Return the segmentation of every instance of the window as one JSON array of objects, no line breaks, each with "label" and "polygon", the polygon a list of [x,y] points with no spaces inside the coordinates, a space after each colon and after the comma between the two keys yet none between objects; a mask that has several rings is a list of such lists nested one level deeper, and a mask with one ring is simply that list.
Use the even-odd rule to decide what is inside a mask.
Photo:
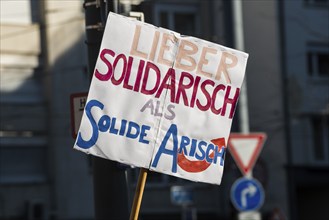
[{"label": "window", "polygon": [[312,157],[315,162],[325,163],[329,163],[329,117],[326,115],[323,116],[321,115],[317,116],[312,116],[311,118],[312,132],[313,145],[312,152]]},{"label": "window", "polygon": [[183,35],[196,36],[200,35],[198,13],[198,7],[195,5],[180,5],[174,4],[176,5],[164,4],[157,4],[155,8],[155,25],[165,28],[173,30]]},{"label": "window", "polygon": [[317,78],[329,77],[329,45],[321,44],[309,44],[308,47],[307,59],[307,63],[308,75],[312,77]]},{"label": "window", "polygon": [[329,6],[329,0],[304,0],[305,5],[310,6]]},{"label": "window", "polygon": [[27,131],[0,131],[0,184],[7,183],[29,183],[42,182],[46,180],[46,140],[44,137],[36,136],[33,132]]}]

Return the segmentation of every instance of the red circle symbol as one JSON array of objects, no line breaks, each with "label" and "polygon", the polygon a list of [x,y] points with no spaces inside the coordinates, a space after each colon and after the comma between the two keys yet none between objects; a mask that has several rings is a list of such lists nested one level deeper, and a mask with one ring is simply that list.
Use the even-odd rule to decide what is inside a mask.
[{"label": "red circle symbol", "polygon": [[[203,171],[207,169],[211,164],[212,163],[207,162],[205,159],[201,161],[194,161],[190,160],[184,155],[183,150],[180,154],[179,152],[178,155],[177,159],[178,159],[177,163],[181,169],[182,169],[187,172],[194,173],[202,172]],[[212,143],[218,146],[218,148],[219,152],[224,145],[225,147],[225,138],[219,138],[211,140]],[[214,158],[214,150],[213,152],[209,154],[209,158]]]}]

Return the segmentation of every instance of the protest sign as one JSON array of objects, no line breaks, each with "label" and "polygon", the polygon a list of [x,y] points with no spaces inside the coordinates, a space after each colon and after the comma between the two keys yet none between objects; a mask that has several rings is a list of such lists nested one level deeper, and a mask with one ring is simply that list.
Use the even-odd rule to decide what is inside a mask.
[{"label": "protest sign", "polygon": [[93,155],[116,161],[191,180],[216,184],[220,184],[223,170],[227,142],[245,71],[248,54],[196,38],[183,36],[178,33],[134,20],[110,12],[108,18],[85,109],[77,139],[74,148]]}]

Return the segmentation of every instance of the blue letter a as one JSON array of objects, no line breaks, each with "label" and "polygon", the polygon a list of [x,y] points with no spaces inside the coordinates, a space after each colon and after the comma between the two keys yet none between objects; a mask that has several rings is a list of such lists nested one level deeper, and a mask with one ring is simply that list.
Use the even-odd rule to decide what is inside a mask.
[{"label": "blue letter a", "polygon": [[[171,155],[173,156],[172,165],[172,172],[175,173],[177,172],[177,153],[178,149],[177,130],[177,125],[173,124],[172,124],[168,130],[161,144],[155,157],[151,166],[154,167],[156,167],[160,158],[162,153],[166,154]],[[172,134],[173,140],[173,148],[172,150],[166,149],[166,146],[169,139]]]}]

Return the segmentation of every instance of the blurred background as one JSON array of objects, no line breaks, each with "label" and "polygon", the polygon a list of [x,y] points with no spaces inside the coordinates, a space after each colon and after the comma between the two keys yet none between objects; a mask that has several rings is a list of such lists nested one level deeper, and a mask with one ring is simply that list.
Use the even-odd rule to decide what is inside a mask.
[{"label": "blurred background", "polygon": [[[253,176],[264,186],[265,200],[259,211],[263,220],[325,220],[329,218],[329,0],[246,0],[241,2],[241,11],[237,12],[233,1],[224,0],[22,0],[0,0],[0,44],[0,216],[0,220],[92,220],[98,215],[100,219],[124,219],[127,213],[105,217],[110,214],[98,214],[94,212],[116,212],[106,205],[126,198],[130,207],[138,175],[138,169],[132,169],[112,164],[103,166],[104,173],[95,182],[95,159],[73,150],[74,139],[72,135],[70,95],[88,92],[89,83],[106,19],[106,14],[111,11],[127,15],[131,12],[142,12],[146,22],[234,48],[239,48],[236,38],[238,33],[235,24],[236,12],[241,16],[243,48],[249,55],[246,78],[250,132],[266,132],[267,139],[253,170]],[[220,186],[190,182],[161,174],[149,173],[142,203],[140,219],[163,219],[220,220],[241,219],[230,198],[230,190],[234,181],[242,175],[228,152],[226,159],[223,180]],[[188,207],[171,200],[172,186],[184,186],[192,192]],[[109,196],[95,197],[94,189],[107,188],[98,182],[115,182],[126,189],[126,193],[115,192]],[[112,178],[111,171],[105,170],[108,165],[123,174],[127,182]],[[240,132],[239,106],[233,122],[232,132]]]}]

